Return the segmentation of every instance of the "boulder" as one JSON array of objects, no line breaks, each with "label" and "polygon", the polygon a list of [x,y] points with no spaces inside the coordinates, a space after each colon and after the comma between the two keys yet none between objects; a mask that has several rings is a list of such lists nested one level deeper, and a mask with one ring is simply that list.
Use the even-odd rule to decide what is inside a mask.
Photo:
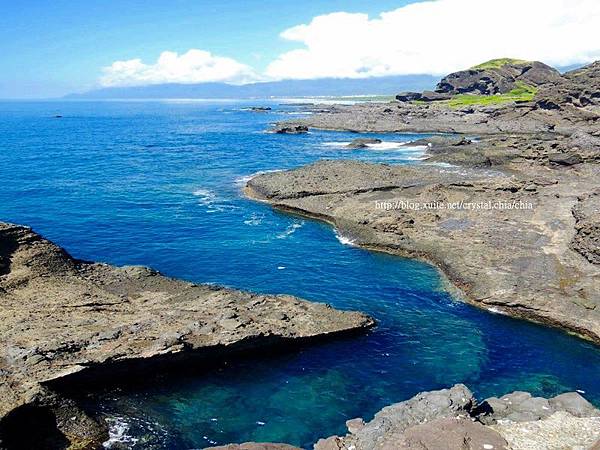
[{"label": "boulder", "polygon": [[591,417],[599,414],[598,410],[589,402],[577,392],[568,392],[554,397],[549,400],[549,403],[555,411],[565,411],[576,417]]},{"label": "boulder", "polygon": [[403,102],[408,102],[412,101],[419,100],[422,98],[422,94],[417,92],[401,92],[395,96],[396,100]]},{"label": "boulder", "polygon": [[274,129],[275,134],[300,134],[307,133],[308,131],[308,127],[304,125],[281,125]]},{"label": "boulder", "polygon": [[447,93],[439,92],[435,91],[424,91],[420,99],[424,101],[430,102],[433,101],[440,101],[449,100],[452,96],[451,94]]}]

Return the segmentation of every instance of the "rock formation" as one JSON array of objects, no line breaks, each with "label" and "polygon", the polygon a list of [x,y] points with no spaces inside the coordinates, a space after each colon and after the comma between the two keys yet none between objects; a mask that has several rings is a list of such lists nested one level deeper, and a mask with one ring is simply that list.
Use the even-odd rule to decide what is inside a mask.
[{"label": "rock formation", "polygon": [[361,419],[354,419],[347,422],[349,434],[343,437],[335,436],[320,440],[315,446],[315,450],[391,450],[408,449],[431,450],[465,449],[514,450],[579,448],[591,448],[600,438],[600,410],[596,409],[577,393],[569,393],[549,399],[534,397],[527,393],[517,392],[505,396],[500,399],[488,399],[479,404],[465,385],[456,385],[450,389],[421,393],[409,400],[383,408],[370,422],[366,423]]},{"label": "rock formation", "polygon": [[294,170],[259,175],[248,182],[248,195],[265,199],[276,208],[291,211],[330,222],[358,245],[430,261],[439,267],[462,292],[462,297],[475,305],[569,330],[600,343],[600,267],[597,263],[598,215],[597,179],[600,175],[600,165],[591,155],[600,155],[600,148],[587,150],[576,170],[553,164],[550,156],[570,146],[568,138],[558,140],[516,136],[512,137],[490,137],[475,143],[456,146],[454,138],[449,145],[432,144],[427,153],[430,162],[461,165],[455,168],[432,165],[395,166],[348,161],[323,161]]},{"label": "rock formation", "polygon": [[199,285],[169,278],[145,267],[116,267],[74,259],[67,252],[26,227],[0,222],[0,335],[3,343],[0,355],[0,448],[60,448],[70,442],[78,448],[93,448],[106,437],[106,426],[89,417],[55,388],[77,376],[88,376],[90,381],[117,376],[133,376],[151,368],[261,347],[307,342],[319,338],[364,330],[374,324],[373,320],[360,313],[338,311],[324,304],[312,303],[289,296],[258,295],[209,285]]},{"label": "rock formation", "polygon": [[[346,421],[348,432],[345,436],[333,436],[319,440],[313,450],[399,450],[403,449],[426,450],[524,450],[591,449],[595,444],[600,445],[600,411],[575,392],[565,393],[549,399],[532,396],[525,392],[514,392],[499,398],[491,397],[479,403],[467,387],[460,384],[448,389],[420,393],[408,400],[385,407],[377,413],[371,421],[365,422],[361,417]],[[215,450],[300,450],[284,444],[267,444],[247,443],[210,448]]]}]

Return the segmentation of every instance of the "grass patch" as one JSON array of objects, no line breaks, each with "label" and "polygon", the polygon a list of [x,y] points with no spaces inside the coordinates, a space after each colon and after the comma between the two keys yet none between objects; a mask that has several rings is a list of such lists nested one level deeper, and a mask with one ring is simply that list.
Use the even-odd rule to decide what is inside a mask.
[{"label": "grass patch", "polygon": [[472,105],[492,105],[513,102],[527,102],[532,100],[537,92],[538,89],[522,82],[517,82],[516,87],[507,93],[494,95],[484,95],[462,94],[457,95],[445,102],[451,107],[460,107]]},{"label": "grass patch", "polygon": [[525,64],[529,62],[529,61],[517,59],[509,58],[499,58],[497,59],[493,59],[478,65],[472,67],[472,69],[479,69],[483,70],[488,69],[498,69],[508,64],[516,64],[514,65]]}]

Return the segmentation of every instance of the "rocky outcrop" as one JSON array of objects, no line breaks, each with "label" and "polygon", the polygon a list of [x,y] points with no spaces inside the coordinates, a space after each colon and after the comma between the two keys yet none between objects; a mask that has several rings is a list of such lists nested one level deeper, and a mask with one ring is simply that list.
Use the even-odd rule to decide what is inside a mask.
[{"label": "rocky outcrop", "polygon": [[595,107],[600,106],[600,60],[589,65],[566,73],[559,79],[543,87],[536,95],[534,99],[537,107],[548,110],[567,109],[571,107]]},{"label": "rocky outcrop", "polygon": [[506,59],[504,60],[493,60],[470,69],[453,73],[443,77],[436,87],[435,92],[452,95],[463,94],[491,95],[507,93],[523,85],[537,87],[561,81],[561,75],[557,70],[543,63],[535,61],[535,62]]},{"label": "rocky outcrop", "polygon": [[594,200],[579,200],[596,189],[600,165],[593,160],[573,166],[555,165],[548,157],[559,149],[570,147],[570,138],[539,136],[495,136],[457,146],[455,137],[443,145],[443,138],[434,138],[428,150],[428,162],[456,164],[463,167],[441,167],[436,165],[396,166],[347,161],[324,161],[290,171],[260,175],[249,181],[247,191],[249,195],[264,199],[278,209],[294,212],[327,221],[357,245],[426,260],[438,266],[462,293],[461,297],[477,306],[565,329],[600,343],[600,267],[595,263],[598,216]]},{"label": "rocky outcrop", "polygon": [[472,449],[518,450],[535,449],[590,448],[600,437],[600,412],[577,393],[568,393],[549,399],[534,397],[527,393],[517,392],[502,397],[488,399],[479,404],[470,391],[463,385],[456,385],[450,389],[421,393],[406,401],[383,408],[370,422],[366,423],[361,419],[354,419],[347,422],[348,434],[344,436],[334,436],[318,441],[314,450],[382,450],[411,449],[427,450]]},{"label": "rocky outcrop", "polygon": [[78,448],[93,448],[106,434],[105,426],[89,417],[71,401],[59,395],[59,386],[74,379],[95,381],[102,378],[134,376],[144,369],[162,367],[260,347],[308,342],[320,338],[363,330],[373,325],[373,320],[360,313],[338,311],[324,304],[312,303],[289,296],[258,295],[210,285],[199,285],[169,278],[145,267],[117,267],[74,259],[67,252],[26,227],[0,222],[0,334],[2,342],[0,353],[0,448],[59,448],[65,442],[77,443]]},{"label": "rocky outcrop", "polygon": [[277,134],[303,134],[308,132],[308,127],[304,125],[298,124],[286,124],[282,125],[278,125],[271,131]]}]

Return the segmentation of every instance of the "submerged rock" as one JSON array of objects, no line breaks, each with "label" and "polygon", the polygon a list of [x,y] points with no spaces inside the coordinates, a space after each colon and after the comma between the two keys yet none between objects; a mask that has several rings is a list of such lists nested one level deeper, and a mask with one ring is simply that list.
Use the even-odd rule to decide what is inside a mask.
[{"label": "submerged rock", "polygon": [[210,285],[199,285],[166,277],[145,267],[118,267],[78,260],[27,227],[0,222],[0,334],[3,344],[0,353],[0,442],[9,443],[22,438],[20,434],[31,424],[37,423],[26,436],[32,441],[28,448],[43,448],[47,439],[90,445],[106,434],[105,426],[90,419],[71,402],[57,394],[54,389],[73,380],[84,384],[107,379],[143,376],[149,368],[158,368],[206,358],[275,345],[286,346],[330,336],[360,331],[373,326],[373,320],[362,313],[338,311],[325,304],[312,303],[290,296],[259,295]]},{"label": "submerged rock", "polygon": [[378,144],[382,142],[382,140],[381,139],[371,138],[358,138],[351,141],[348,145],[347,143],[346,148],[357,149],[367,148],[372,144]]}]

